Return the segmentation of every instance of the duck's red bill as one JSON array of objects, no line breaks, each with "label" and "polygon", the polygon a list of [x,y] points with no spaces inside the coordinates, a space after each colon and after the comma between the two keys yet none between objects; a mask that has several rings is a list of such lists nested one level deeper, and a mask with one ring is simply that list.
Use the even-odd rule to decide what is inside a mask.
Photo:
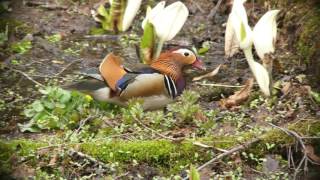
[{"label": "duck's red bill", "polygon": [[192,64],[192,67],[196,69],[202,70],[206,70],[206,68],[204,64],[200,59],[196,59]]}]

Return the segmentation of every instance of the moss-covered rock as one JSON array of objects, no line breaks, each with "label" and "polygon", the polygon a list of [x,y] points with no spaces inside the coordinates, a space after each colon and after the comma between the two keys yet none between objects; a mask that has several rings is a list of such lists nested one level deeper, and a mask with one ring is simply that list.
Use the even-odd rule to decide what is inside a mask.
[{"label": "moss-covered rock", "polygon": [[[83,143],[77,145],[73,144],[63,144],[67,147],[77,147],[80,151],[93,157],[105,163],[119,163],[120,168],[128,168],[135,163],[144,164],[159,169],[162,175],[178,174],[190,164],[201,164],[216,156],[211,148],[205,148],[194,144],[195,141],[218,148],[225,149],[230,149],[243,143],[251,141],[255,138],[259,138],[261,140],[246,149],[259,157],[270,151],[266,148],[266,144],[274,144],[280,148],[286,145],[292,145],[295,141],[294,137],[288,135],[284,132],[278,129],[271,129],[262,134],[255,131],[238,133],[237,135],[231,135],[207,137],[195,140],[187,139],[181,142],[174,142],[167,140],[139,140],[135,141],[115,140],[92,141]],[[11,157],[33,157],[39,147],[46,146],[44,142],[21,139],[20,140],[4,141],[0,141],[0,163],[1,172],[10,172],[11,167],[14,163]],[[294,131],[303,136],[320,136],[320,120],[302,120],[287,126],[287,128]],[[35,158],[31,161],[31,165],[38,166]]]},{"label": "moss-covered rock", "polygon": [[180,166],[184,166],[192,163],[201,162],[208,160],[211,156],[209,152],[205,149],[193,145],[191,141],[185,141],[181,143],[174,143],[167,140],[151,140],[147,141],[119,141],[92,143],[85,143],[81,145],[81,151],[91,155],[106,163],[113,162],[119,162],[123,165],[132,163],[134,160],[140,163],[145,163],[151,166],[156,167],[162,170],[164,174],[179,173],[177,172],[181,171]]}]

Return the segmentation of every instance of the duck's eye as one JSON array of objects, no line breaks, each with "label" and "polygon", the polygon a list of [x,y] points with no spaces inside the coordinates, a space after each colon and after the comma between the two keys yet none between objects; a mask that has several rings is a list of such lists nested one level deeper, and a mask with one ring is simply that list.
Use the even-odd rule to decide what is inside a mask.
[{"label": "duck's eye", "polygon": [[184,52],[184,56],[189,56],[189,53],[188,52]]}]

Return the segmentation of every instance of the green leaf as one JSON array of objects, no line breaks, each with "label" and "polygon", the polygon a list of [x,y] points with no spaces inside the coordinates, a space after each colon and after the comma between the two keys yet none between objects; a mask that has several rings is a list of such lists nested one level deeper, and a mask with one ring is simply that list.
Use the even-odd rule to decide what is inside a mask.
[{"label": "green leaf", "polygon": [[33,109],[25,109],[24,111],[24,115],[30,118],[34,116],[36,113],[37,112]]},{"label": "green leaf", "polygon": [[207,51],[208,53],[208,51],[210,48],[210,42],[209,41],[205,41],[202,43],[202,47],[197,51],[199,53],[197,54],[204,55]]},{"label": "green leaf", "polygon": [[22,124],[18,123],[18,126],[21,132],[39,132],[42,130],[40,129],[31,121],[25,124]]},{"label": "green leaf", "polygon": [[46,108],[50,109],[54,109],[55,108],[55,104],[53,102],[49,101],[44,101],[43,104]]},{"label": "green leaf", "polygon": [[50,90],[51,89],[47,88],[45,89],[39,89],[39,92],[42,94],[49,94]]},{"label": "green leaf", "polygon": [[317,103],[320,104],[320,94],[313,91],[310,91],[310,94]]},{"label": "green leaf", "polygon": [[64,104],[68,102],[71,98],[71,93],[68,91],[62,90],[64,91],[61,91],[62,94],[60,98],[60,103]]},{"label": "green leaf", "polygon": [[190,171],[189,176],[190,180],[200,180],[200,175],[196,168],[192,165],[190,167]]},{"label": "green leaf", "polygon": [[40,112],[44,110],[44,106],[42,104],[39,100],[37,100],[33,102],[31,106],[32,106],[32,107],[36,112]]},{"label": "green leaf", "polygon": [[153,51],[155,47],[155,30],[153,24],[149,22],[148,21],[145,25],[144,30],[143,36],[142,36],[140,44],[140,48],[141,58],[142,62],[146,64],[150,64],[152,59],[153,53]]},{"label": "green leaf", "polygon": [[109,12],[107,11],[103,5],[100,5],[97,10],[98,14],[104,17],[108,17],[109,16]]},{"label": "green leaf", "polygon": [[242,42],[246,37],[246,32],[245,27],[242,21],[241,20],[240,27],[240,38]]},{"label": "green leaf", "polygon": [[207,52],[208,52],[209,48],[210,47],[203,47],[198,50],[198,54],[203,55]]}]

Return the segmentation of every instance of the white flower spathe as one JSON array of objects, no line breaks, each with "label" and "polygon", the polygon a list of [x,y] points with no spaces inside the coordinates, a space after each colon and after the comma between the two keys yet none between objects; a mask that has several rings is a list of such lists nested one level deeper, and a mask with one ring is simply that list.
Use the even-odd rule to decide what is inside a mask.
[{"label": "white flower spathe", "polygon": [[179,32],[187,19],[189,12],[187,8],[182,2],[178,1],[169,5],[170,6],[164,7],[166,2],[162,1],[156,5],[153,9],[148,12],[146,17],[143,22],[142,25],[143,29],[147,21],[148,21],[153,24],[154,27],[158,38],[161,42],[167,41],[173,39],[175,35]]},{"label": "white flower spathe", "polygon": [[260,59],[264,59],[265,54],[272,53],[275,51],[275,45],[277,32],[277,28],[276,17],[279,12],[279,10],[271,10],[264,14],[259,20],[255,26],[253,30],[253,42],[258,55]]},{"label": "white flower spathe", "polygon": [[[124,14],[122,22],[122,31],[126,31],[130,26],[140,7],[142,0],[127,0],[127,5]],[[112,1],[109,2],[112,3]]]},{"label": "white flower spathe", "polygon": [[239,46],[244,52],[249,65],[252,72],[257,81],[259,86],[261,90],[266,96],[270,96],[270,78],[267,70],[259,63],[254,60],[252,53],[252,44],[254,43],[257,53],[262,60],[265,54],[274,52],[274,46],[276,38],[277,29],[276,20],[276,16],[280,10],[275,10],[269,11],[265,14],[262,17],[255,26],[253,32],[248,23],[248,18],[243,4],[247,0],[234,0],[233,7],[228,19],[226,31],[226,41],[225,45],[231,47],[225,47],[227,56],[231,56],[233,54],[232,49],[232,42],[238,42]]},{"label": "white flower spathe", "polygon": [[147,9],[146,17],[144,19],[142,23],[142,27],[144,30],[145,24],[149,21],[151,24],[155,18],[158,14],[164,10],[165,4],[166,2],[164,1],[159,2],[154,8],[151,9],[149,6]]}]

